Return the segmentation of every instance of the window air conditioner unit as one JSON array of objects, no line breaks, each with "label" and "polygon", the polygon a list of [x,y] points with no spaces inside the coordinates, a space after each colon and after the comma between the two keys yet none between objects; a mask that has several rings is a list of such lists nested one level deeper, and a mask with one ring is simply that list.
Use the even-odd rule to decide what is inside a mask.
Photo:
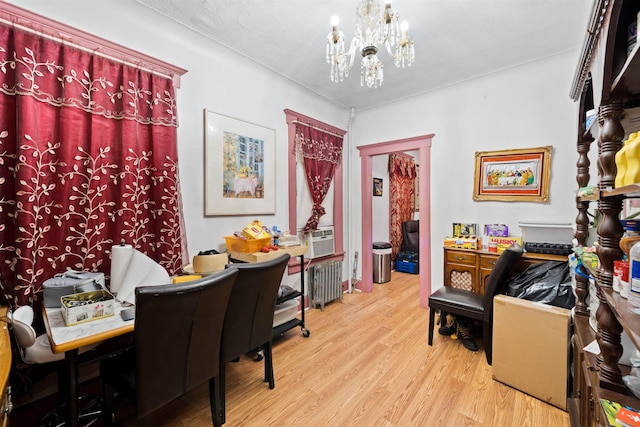
[{"label": "window air conditioner unit", "polygon": [[308,248],[308,253],[305,255],[310,259],[314,259],[334,254],[335,250],[334,237],[334,226],[324,226],[319,228],[311,233],[304,236],[304,241]]}]

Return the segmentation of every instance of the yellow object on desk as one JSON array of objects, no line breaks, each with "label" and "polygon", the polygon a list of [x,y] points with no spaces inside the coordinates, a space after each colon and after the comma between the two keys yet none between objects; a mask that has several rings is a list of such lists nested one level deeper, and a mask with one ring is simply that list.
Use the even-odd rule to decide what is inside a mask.
[{"label": "yellow object on desk", "polygon": [[200,279],[203,277],[201,275],[191,274],[190,275],[174,276],[172,279],[172,283],[175,284],[187,282]]},{"label": "yellow object on desk", "polygon": [[270,244],[271,237],[262,238],[256,239],[248,239],[244,240],[233,236],[225,236],[226,245],[229,252],[231,253],[236,252],[247,253],[251,253],[259,251],[263,247]]}]

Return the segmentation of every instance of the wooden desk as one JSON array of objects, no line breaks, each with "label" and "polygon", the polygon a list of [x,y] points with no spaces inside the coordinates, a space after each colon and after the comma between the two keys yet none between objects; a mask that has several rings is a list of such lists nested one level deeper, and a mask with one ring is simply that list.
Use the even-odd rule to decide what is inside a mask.
[{"label": "wooden desk", "polygon": [[78,409],[77,405],[78,395],[78,348],[97,343],[134,331],[134,321],[123,321],[120,314],[123,308],[120,303],[116,302],[114,316],[70,326],[66,326],[60,308],[43,308],[43,314],[44,322],[50,342],[51,348],[54,353],[65,353],[65,374],[68,381],[67,410],[68,408],[67,419],[68,425],[74,427],[78,426]]},{"label": "wooden desk", "polygon": [[[490,273],[500,254],[479,250],[474,250],[450,248],[444,248],[444,286],[452,286],[483,294]],[[515,265],[512,270],[512,274],[523,271],[529,266],[536,263],[547,261],[568,261],[567,256],[563,255],[542,254],[538,253],[524,252],[522,256]]]},{"label": "wooden desk", "polygon": [[12,407],[10,386],[9,383],[9,376],[11,368],[12,354],[8,328],[7,307],[0,307],[0,393],[0,426],[4,427],[8,426],[9,417]]}]

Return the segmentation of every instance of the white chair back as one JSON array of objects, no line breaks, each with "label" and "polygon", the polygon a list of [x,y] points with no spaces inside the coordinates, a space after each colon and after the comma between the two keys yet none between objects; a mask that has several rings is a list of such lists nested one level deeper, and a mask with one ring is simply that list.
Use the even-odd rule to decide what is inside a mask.
[{"label": "white chair back", "polygon": [[30,347],[35,343],[36,337],[36,333],[31,325],[33,321],[33,309],[29,306],[21,306],[10,314],[14,337],[23,354],[25,349]]}]

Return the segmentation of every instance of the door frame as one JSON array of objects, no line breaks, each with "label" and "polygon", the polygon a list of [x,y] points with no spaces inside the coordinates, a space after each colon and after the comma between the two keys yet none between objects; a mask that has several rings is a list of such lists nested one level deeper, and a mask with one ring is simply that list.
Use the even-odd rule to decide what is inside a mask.
[{"label": "door frame", "polygon": [[355,286],[363,292],[372,292],[373,288],[372,219],[372,203],[373,191],[371,183],[373,178],[372,167],[372,156],[417,150],[419,154],[419,202],[420,220],[419,253],[419,283],[420,307],[428,308],[428,299],[431,293],[431,240],[430,225],[431,221],[430,208],[430,151],[434,134],[412,137],[356,147],[360,151],[362,180],[361,185],[361,200],[362,218],[361,227],[362,245],[361,249],[362,257],[362,280]]}]

